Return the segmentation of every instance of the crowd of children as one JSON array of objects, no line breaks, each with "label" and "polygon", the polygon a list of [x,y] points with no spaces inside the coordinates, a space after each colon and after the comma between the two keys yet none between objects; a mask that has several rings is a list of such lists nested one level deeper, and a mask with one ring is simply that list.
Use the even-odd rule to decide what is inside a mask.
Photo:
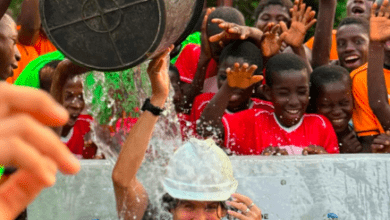
[{"label": "crowd of children", "polygon": [[[169,67],[169,73],[174,91],[173,101],[181,129],[181,139],[188,140],[191,136],[200,139],[211,137],[229,154],[248,155],[383,152],[390,151],[390,138],[385,131],[390,130],[390,122],[387,118],[388,98],[386,77],[388,73],[390,45],[386,31],[388,1],[374,3],[368,0],[349,0],[346,6],[348,15],[339,24],[337,29],[333,30],[334,19],[337,2],[320,0],[318,14],[300,0],[261,0],[254,13],[255,23],[253,27],[246,26],[243,14],[233,7],[208,8],[202,15],[197,26],[197,35],[192,35],[190,40],[201,44],[186,43]],[[84,135],[90,131],[89,125],[93,120],[90,116],[80,115],[84,108],[81,81],[73,76],[69,78],[65,70],[63,78],[53,77],[56,67],[64,58],[60,52],[44,55],[31,62],[25,52],[33,46],[39,56],[55,50],[47,39],[41,27],[37,3],[33,1],[24,1],[18,21],[18,37],[14,29],[9,31],[19,50],[14,47],[14,58],[1,62],[8,66],[3,78],[13,74],[11,69],[20,69],[16,63],[22,63],[23,67],[30,63],[20,76],[14,72],[15,84],[41,88],[49,92],[69,110],[70,122],[62,129],[61,138],[75,154],[82,158]],[[314,37],[304,43],[307,32],[317,22]],[[51,85],[54,79],[62,81]],[[12,19],[7,15],[2,19]]]},{"label": "crowd of children", "polygon": [[[390,152],[390,137],[386,132],[390,127],[388,96],[389,80],[385,81],[389,67],[387,58],[390,41],[389,35],[385,30],[389,28],[388,1],[381,2],[348,0],[347,5],[347,17],[340,22],[336,30],[332,30],[337,1],[327,1],[321,0],[317,20],[314,12],[301,1],[277,0],[261,0],[256,11],[256,20],[255,27],[247,27],[242,24],[243,15],[235,9],[227,7],[220,7],[208,10],[204,19],[201,36],[202,42],[200,46],[188,44],[180,54],[175,65],[170,67],[172,84],[175,90],[174,102],[181,126],[183,140],[193,137],[202,138],[213,137],[221,147],[229,153],[241,155],[258,155],[301,154]],[[317,22],[314,37],[304,44],[304,38],[309,28]],[[216,76],[215,81],[210,80],[212,76]]]},{"label": "crowd of children", "polygon": [[[253,27],[246,26],[243,14],[233,7],[207,8],[198,24],[200,32],[191,36],[193,41],[201,44],[186,43],[169,68],[169,76],[174,92],[173,101],[181,129],[181,139],[186,140],[192,137],[199,139],[212,138],[229,155],[277,155],[355,153],[390,153],[390,1],[348,0],[346,5],[347,16],[333,29],[337,0],[319,0],[319,11],[315,12],[301,0],[261,0],[254,14],[256,23]],[[37,0],[24,1],[17,26],[10,15],[4,14],[7,8],[0,3],[0,80],[19,85],[26,85],[45,90],[68,111],[69,121],[58,130],[61,139],[78,158],[95,158],[96,151],[90,151],[85,149],[92,144],[88,134],[93,117],[81,115],[84,109],[83,86],[78,75],[87,71],[74,65],[59,52],[49,53],[57,50],[47,38],[41,26]],[[317,22],[314,37],[304,43],[307,32]],[[165,96],[158,104],[162,107]]]}]

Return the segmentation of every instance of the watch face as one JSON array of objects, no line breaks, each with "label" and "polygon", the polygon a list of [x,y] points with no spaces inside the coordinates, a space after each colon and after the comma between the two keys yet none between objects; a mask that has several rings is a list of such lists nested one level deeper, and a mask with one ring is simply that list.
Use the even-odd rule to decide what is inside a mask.
[{"label": "watch face", "polygon": [[142,110],[145,111],[147,110],[148,111],[157,116],[159,116],[163,110],[163,109],[160,108],[155,106],[150,103],[150,99],[148,99],[150,98],[146,99],[144,105],[142,106]]}]

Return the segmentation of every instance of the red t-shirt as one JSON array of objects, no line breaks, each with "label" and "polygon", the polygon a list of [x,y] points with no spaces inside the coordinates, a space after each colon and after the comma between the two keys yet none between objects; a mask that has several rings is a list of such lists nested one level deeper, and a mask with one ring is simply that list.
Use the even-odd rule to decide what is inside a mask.
[{"label": "red t-shirt", "polygon": [[[190,121],[190,126],[189,130],[192,129],[192,134],[196,134],[196,122],[200,117],[207,105],[215,95],[214,93],[205,93],[200,95],[195,98],[191,112]],[[273,112],[274,109],[272,104],[273,103],[254,98],[251,98],[252,102],[252,105],[248,107],[250,108],[248,109],[259,109]],[[225,110],[223,116],[232,114],[236,114],[229,112],[226,108]],[[197,138],[202,138],[199,136],[197,136]]]},{"label": "red t-shirt", "polygon": [[182,134],[182,140],[185,141],[189,139],[189,138],[195,134],[193,132],[195,131],[194,124],[192,123],[190,119],[190,115],[189,114],[179,113],[177,115],[180,126],[181,136]]},{"label": "red t-shirt", "polygon": [[[190,118],[192,122],[196,122],[200,117],[202,113],[215,94],[213,93],[203,93],[205,94],[198,95],[194,100],[194,101],[191,112],[191,116]],[[251,98],[252,102],[252,105],[248,107],[250,108],[248,109],[260,109],[273,112],[274,108],[272,103],[267,101],[262,100],[255,98]],[[230,112],[226,109],[224,115],[229,114],[235,114]]]},{"label": "red t-shirt", "polygon": [[331,123],[323,116],[312,114],[305,114],[298,124],[289,128],[283,127],[277,120],[273,113],[268,111],[253,109],[229,115],[225,114],[222,119],[225,129],[225,147],[229,149],[237,155],[260,155],[264,149],[270,146],[281,147],[293,146],[303,148],[312,145],[322,146],[328,153],[339,153],[338,141]]},{"label": "red t-shirt", "polygon": [[[180,80],[186,83],[191,84],[196,73],[201,51],[201,47],[195,44],[189,44],[184,47],[184,48],[180,54],[175,64],[176,68],[177,68],[180,75]],[[206,72],[206,78],[204,79],[210,78],[217,75],[218,67],[217,62],[213,59],[212,58],[208,65]]]},{"label": "red t-shirt", "polygon": [[81,160],[83,156],[82,156],[84,144],[84,135],[88,133],[90,130],[90,124],[92,123],[93,119],[91,116],[87,115],[80,115],[77,120],[75,124],[69,133],[67,137],[61,137],[62,142],[67,145],[71,152],[77,156]]}]

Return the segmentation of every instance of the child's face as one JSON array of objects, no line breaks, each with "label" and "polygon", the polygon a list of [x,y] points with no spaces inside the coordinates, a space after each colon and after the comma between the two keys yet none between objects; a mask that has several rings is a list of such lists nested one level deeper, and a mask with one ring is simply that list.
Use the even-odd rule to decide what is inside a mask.
[{"label": "child's face", "polygon": [[180,78],[177,73],[174,72],[170,70],[169,73],[171,83],[174,90],[173,101],[174,107],[175,105],[175,111],[178,113],[183,112],[183,109],[181,105],[180,105],[183,99],[183,93],[184,89],[190,85],[186,83],[180,81]]},{"label": "child's face", "polygon": [[22,58],[16,45],[17,34],[16,27],[15,23],[6,15],[1,19],[0,26],[0,80],[5,80],[9,77],[13,76],[13,70],[18,67],[18,61]]},{"label": "child's face", "polygon": [[362,26],[355,24],[350,25],[345,25],[338,29],[337,36],[337,50],[339,58],[340,65],[346,68],[351,71],[359,67],[367,62],[368,56],[368,51],[369,37],[366,31],[364,31]]},{"label": "child's face", "polygon": [[63,94],[63,106],[68,110],[69,114],[69,120],[67,124],[67,126],[69,126],[73,127],[78,117],[81,113],[85,107],[85,103],[83,97],[83,87],[81,79],[78,77],[74,77],[76,78],[69,79],[65,84]]},{"label": "child's face", "polygon": [[306,68],[303,70],[288,70],[280,72],[275,74],[273,86],[271,88],[265,84],[265,93],[274,105],[274,112],[278,120],[282,125],[286,127],[290,127],[297,124],[303,116],[305,112],[309,102],[309,79]]},{"label": "child's face", "polygon": [[317,113],[323,115],[329,119],[332,124],[335,131],[337,133],[345,131],[348,127],[348,123],[352,116],[353,104],[353,100],[351,90],[351,86],[345,81],[347,80],[343,80],[339,82],[330,83],[326,84],[322,87],[322,93],[318,98],[316,103],[317,109]]},{"label": "child's face", "polygon": [[267,24],[273,22],[271,23],[277,24],[282,21],[289,25],[291,18],[287,8],[280,5],[269,5],[268,7],[267,5],[259,15],[255,26],[261,30],[265,28]]},{"label": "child's face", "polygon": [[370,11],[374,1],[372,0],[348,0],[347,3],[347,16],[360,16],[368,19],[370,16]]},{"label": "child's face", "polygon": [[[253,90],[253,86],[251,86],[245,89],[240,89],[238,88],[234,89],[234,92],[229,101],[229,103],[227,109],[231,111],[235,112],[237,108],[242,107],[243,105],[248,103],[252,94]],[[227,59],[222,62],[219,66],[218,73],[217,72],[218,82],[217,80],[218,89],[220,89],[227,79],[226,69],[228,68],[232,68],[234,67],[234,63],[238,62],[241,66],[244,62],[244,59],[242,58],[228,57]]]}]

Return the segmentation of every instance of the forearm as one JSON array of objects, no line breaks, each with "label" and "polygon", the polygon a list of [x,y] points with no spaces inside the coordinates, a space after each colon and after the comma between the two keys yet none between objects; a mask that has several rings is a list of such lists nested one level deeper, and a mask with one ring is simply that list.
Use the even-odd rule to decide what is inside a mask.
[{"label": "forearm", "polygon": [[260,49],[261,49],[261,44],[263,36],[263,32],[257,28],[251,27],[249,29],[249,34],[248,38],[253,41],[254,44]]},{"label": "forearm", "polygon": [[373,112],[377,117],[381,124],[385,130],[390,130],[390,107],[388,101],[388,96],[384,74],[383,70],[384,54],[384,48],[383,43],[374,41],[370,41],[369,48],[368,61],[367,80],[367,84],[369,104]]},{"label": "forearm", "polygon": [[334,22],[334,18],[336,10],[336,4],[337,4],[336,0],[321,0],[319,4],[319,9],[317,25],[315,31],[313,47],[312,52],[313,50],[312,57],[312,64],[313,68],[315,68],[323,65],[327,65],[329,62],[330,53],[332,42],[332,31]]},{"label": "forearm", "polygon": [[[115,166],[113,172],[113,179],[115,183],[124,187],[129,188],[135,180],[137,171],[141,165],[146,151],[148,147],[150,139],[156,123],[159,118],[148,111],[144,111],[134,126],[131,130],[122,148]],[[160,98],[154,97],[152,96],[151,100],[151,104],[158,107],[162,108],[164,105],[166,97]]]},{"label": "forearm", "polygon": [[201,53],[198,63],[197,70],[193,80],[188,90],[184,91],[184,96],[183,103],[184,109],[188,111],[187,112],[191,111],[192,107],[192,104],[196,96],[202,93],[208,65],[210,61],[210,59],[205,56]]},{"label": "forearm", "polygon": [[41,22],[39,12],[39,1],[37,0],[25,0],[22,4],[20,16],[20,20],[21,28],[19,32],[18,38],[19,42],[25,45],[34,45],[37,38],[41,26]]},{"label": "forearm", "polygon": [[12,0],[1,0],[0,3],[0,20],[3,17],[7,10]]},{"label": "forearm", "polygon": [[[220,138],[223,138],[224,134],[224,128],[223,124],[221,120],[226,108],[227,108],[230,98],[233,92],[232,88],[228,86],[227,82],[225,82],[218,92],[206,107],[203,112],[200,118],[199,123],[197,123],[197,130],[198,134],[204,137],[209,137],[215,134]],[[213,129],[206,129],[211,126]]]},{"label": "forearm", "polygon": [[311,73],[313,70],[309,61],[306,55],[306,54],[305,50],[304,45],[299,46],[301,47],[291,47],[294,53],[303,59],[307,67],[308,71],[308,73]]}]

